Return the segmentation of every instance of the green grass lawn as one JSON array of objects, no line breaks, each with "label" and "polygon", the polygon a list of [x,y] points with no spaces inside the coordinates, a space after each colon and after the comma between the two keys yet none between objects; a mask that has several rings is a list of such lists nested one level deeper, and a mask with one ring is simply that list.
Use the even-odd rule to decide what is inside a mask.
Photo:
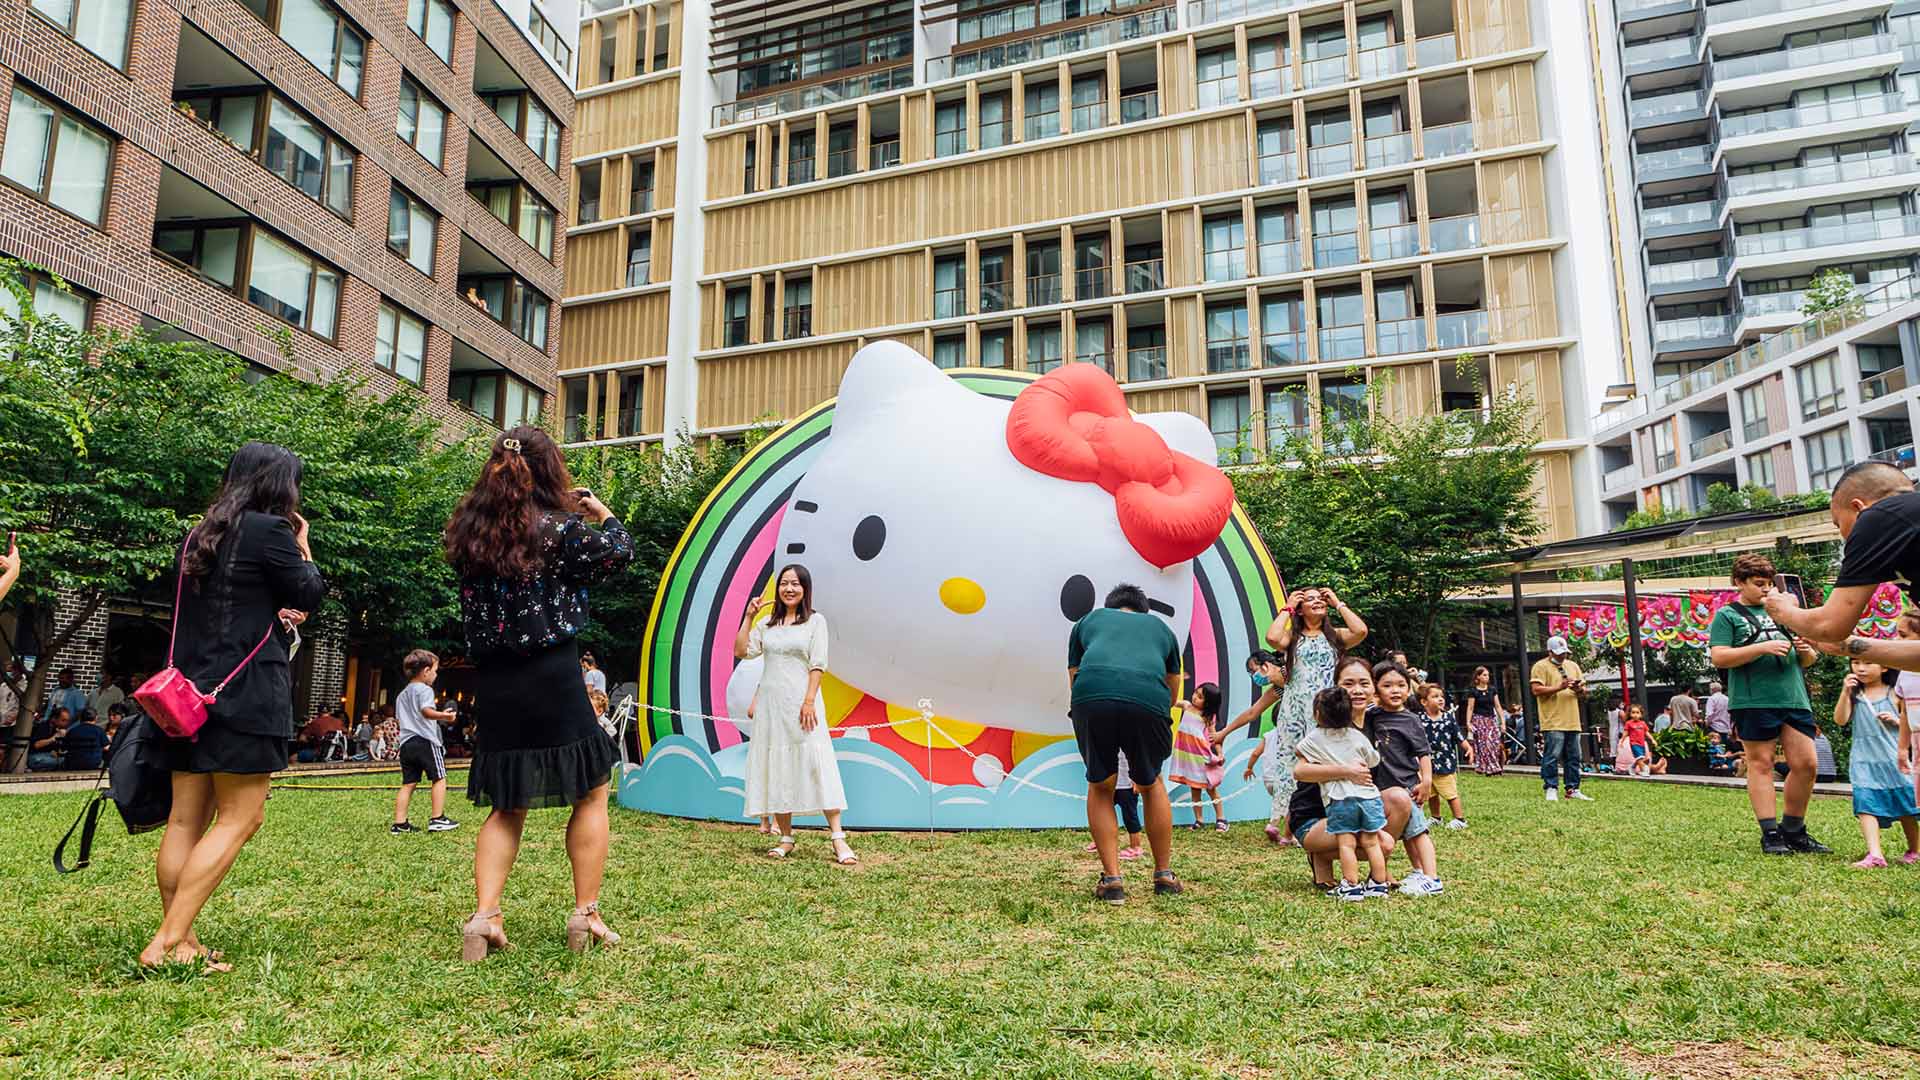
[{"label": "green grass lawn", "polygon": [[505,910],[516,948],[471,968],[458,964],[458,923],[470,910],[471,807],[456,833],[390,837],[384,792],[278,791],[265,824],[201,919],[201,936],[236,964],[229,976],[140,978],[129,965],[158,918],[150,865],[157,837],[103,830],[94,868],[57,880],[46,857],[81,795],[0,798],[10,837],[0,859],[10,917],[0,939],[0,1076],[836,1077],[1726,1077],[1920,1076],[1920,867],[1851,871],[1862,845],[1844,800],[1817,800],[1810,823],[1835,856],[1764,859],[1742,792],[1593,782],[1598,803],[1542,805],[1536,781],[1464,777],[1472,830],[1438,835],[1445,896],[1341,905],[1310,890],[1300,854],[1273,852],[1255,826],[1175,837],[1187,897],[1155,902],[1139,869],[1124,909],[1090,902],[1094,868],[1081,832],[860,836],[861,867],[830,866],[822,834],[805,835],[794,861],[774,863],[753,831],[617,813],[604,911],[626,944],[579,959],[565,951],[562,922],[571,904],[560,811],[535,813]]}]

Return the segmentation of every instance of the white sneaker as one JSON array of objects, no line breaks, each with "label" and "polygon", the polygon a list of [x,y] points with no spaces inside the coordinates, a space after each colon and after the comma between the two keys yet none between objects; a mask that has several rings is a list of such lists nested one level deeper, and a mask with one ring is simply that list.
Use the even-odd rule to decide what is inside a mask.
[{"label": "white sneaker", "polygon": [[1567,792],[1567,797],[1572,800],[1587,801],[1596,801],[1590,796],[1580,789],[1576,788]]},{"label": "white sneaker", "polygon": [[1547,789],[1545,792],[1545,800],[1548,802],[1554,802],[1559,800],[1559,795],[1557,789]]},{"label": "white sneaker", "polygon": [[1428,880],[1424,874],[1417,870],[1412,870],[1402,878],[1397,891],[1402,894],[1412,896],[1424,895],[1423,890],[1424,882]]},{"label": "white sneaker", "polygon": [[1450,830],[1463,830],[1468,828],[1468,824],[1464,818],[1454,818],[1445,826]]},{"label": "white sneaker", "polygon": [[1421,874],[1419,884],[1419,891],[1413,895],[1428,896],[1441,894],[1445,887],[1440,879]]}]

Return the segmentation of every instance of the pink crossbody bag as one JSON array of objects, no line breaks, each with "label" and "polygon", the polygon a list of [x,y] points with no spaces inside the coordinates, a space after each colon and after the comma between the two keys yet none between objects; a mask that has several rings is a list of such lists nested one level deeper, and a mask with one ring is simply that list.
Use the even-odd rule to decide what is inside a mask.
[{"label": "pink crossbody bag", "polygon": [[249,664],[272,636],[271,624],[262,640],[232,672],[208,693],[203,694],[188,677],[174,665],[174,652],[184,579],[184,562],[186,547],[193,537],[191,531],[182,548],[181,570],[177,577],[176,595],[166,668],[153,676],[135,691],[134,698],[163,732],[170,736],[194,739],[208,720],[207,706],[215,702],[222,691]]}]

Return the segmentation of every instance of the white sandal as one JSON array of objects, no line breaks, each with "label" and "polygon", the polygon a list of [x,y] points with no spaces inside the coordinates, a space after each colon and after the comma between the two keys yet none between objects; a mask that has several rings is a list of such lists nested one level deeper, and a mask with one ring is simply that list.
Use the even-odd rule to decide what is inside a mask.
[{"label": "white sandal", "polygon": [[[859,862],[858,855],[853,852],[849,843],[847,854],[843,856],[835,855],[835,861],[840,865],[853,865]],[[830,841],[846,843],[848,834],[843,831],[837,831],[829,834]]]},{"label": "white sandal", "polygon": [[796,845],[796,838],[792,834],[780,837],[778,845],[767,852],[768,857],[782,859],[789,857]]}]

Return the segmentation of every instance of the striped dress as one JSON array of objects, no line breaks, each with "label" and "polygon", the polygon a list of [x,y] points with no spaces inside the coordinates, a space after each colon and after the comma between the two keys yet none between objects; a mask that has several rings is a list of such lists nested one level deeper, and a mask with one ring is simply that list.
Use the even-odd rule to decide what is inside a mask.
[{"label": "striped dress", "polygon": [[1169,783],[1205,788],[1218,788],[1224,777],[1224,764],[1216,757],[1210,738],[1211,724],[1205,717],[1190,708],[1185,708],[1176,731],[1168,775]]}]

